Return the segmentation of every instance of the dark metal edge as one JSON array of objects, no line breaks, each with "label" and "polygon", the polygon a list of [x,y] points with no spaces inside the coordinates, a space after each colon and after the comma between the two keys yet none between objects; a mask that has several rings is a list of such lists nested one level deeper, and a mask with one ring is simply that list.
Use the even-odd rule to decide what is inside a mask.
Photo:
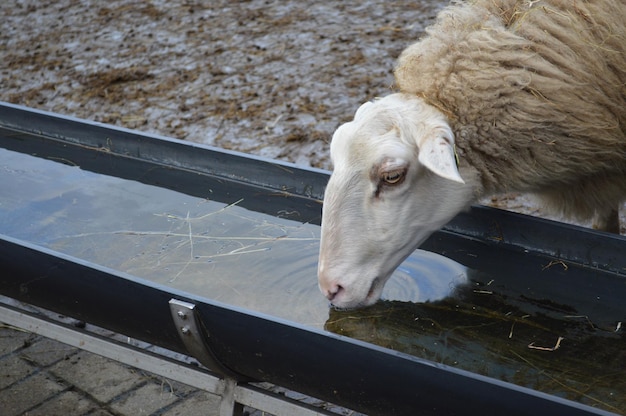
[{"label": "dark metal edge", "polygon": [[324,400],[359,411],[376,414],[413,415],[417,412],[426,415],[449,415],[474,414],[488,410],[497,414],[522,415],[550,414],[559,415],[607,415],[611,413],[528,389],[431,362],[359,341],[200,298],[146,282],[127,275],[4,236],[0,236],[0,266],[5,272],[0,279],[0,287],[6,296],[76,318],[167,349],[187,354],[170,315],[169,300],[173,297],[195,304],[208,335],[207,343],[220,362],[236,373],[255,380],[266,381]]},{"label": "dark metal edge", "polygon": [[132,158],[166,166],[199,172],[251,184],[313,198],[322,199],[327,179],[326,171],[310,168],[302,169],[293,164],[189,142],[88,121],[2,102],[0,102],[0,126],[37,136],[43,136],[50,140],[59,140],[65,143],[83,147],[87,150],[108,153],[126,158]]}]

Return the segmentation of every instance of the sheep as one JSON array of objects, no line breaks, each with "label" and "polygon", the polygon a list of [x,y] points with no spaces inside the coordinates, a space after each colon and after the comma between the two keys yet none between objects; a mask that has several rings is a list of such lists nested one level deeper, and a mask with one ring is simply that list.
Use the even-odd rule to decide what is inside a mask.
[{"label": "sheep", "polygon": [[443,10],[421,40],[405,49],[400,55],[394,73],[399,91],[360,106],[353,120],[337,128],[329,148],[334,168],[324,194],[318,273],[319,288],[336,308],[353,308],[371,305],[379,299],[384,285],[398,265],[429,236],[478,199],[497,193],[517,191],[537,194],[548,209],[576,219],[594,218],[598,229],[614,230],[617,207],[626,197],[626,8],[625,0],[476,0],[461,4],[455,3]]}]

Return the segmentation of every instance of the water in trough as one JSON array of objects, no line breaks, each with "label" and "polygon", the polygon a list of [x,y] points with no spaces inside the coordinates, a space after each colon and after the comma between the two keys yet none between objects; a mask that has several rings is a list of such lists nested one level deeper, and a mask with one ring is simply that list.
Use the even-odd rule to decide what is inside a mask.
[{"label": "water in trough", "polygon": [[[30,242],[178,290],[359,339],[419,357],[536,389],[616,412],[626,410],[626,338],[621,327],[621,315],[602,309],[601,302],[590,307],[584,301],[534,298],[519,294],[495,269],[504,274],[521,274],[517,281],[531,280],[543,271],[518,253],[512,257],[496,252],[482,270],[471,269],[438,254],[418,249],[396,272],[385,288],[382,301],[371,307],[354,311],[333,311],[317,288],[316,273],[320,226],[256,212],[240,206],[244,200],[257,197],[254,193],[237,195],[227,202],[195,197],[167,189],[86,171],[68,161],[43,159],[0,148],[0,163],[3,179],[0,183],[0,233]],[[543,267],[565,273],[586,273],[572,265],[548,262]]]}]

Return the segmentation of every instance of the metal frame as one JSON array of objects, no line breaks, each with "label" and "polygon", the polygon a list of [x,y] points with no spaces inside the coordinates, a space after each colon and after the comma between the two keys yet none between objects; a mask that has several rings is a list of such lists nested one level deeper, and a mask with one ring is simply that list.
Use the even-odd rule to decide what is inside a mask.
[{"label": "metal frame", "polygon": [[198,388],[207,392],[221,396],[219,416],[239,416],[243,414],[243,406],[248,406],[278,416],[300,415],[305,416],[330,416],[334,414],[248,384],[239,382],[232,378],[218,376],[204,369],[187,364],[162,354],[158,355],[142,349],[72,327],[59,322],[18,309],[9,305],[0,303],[0,322],[19,328],[116,361],[182,383]]},{"label": "metal frame", "polygon": [[[397,415],[430,414],[444,415],[488,413],[514,415],[559,414],[576,415],[611,414],[598,409],[329,333],[183,293],[9,237],[0,235],[0,294],[78,319],[182,354],[192,355],[219,374],[211,381],[202,374],[200,385],[223,394],[225,414],[235,409],[234,403],[243,403],[279,415],[279,408],[272,410],[243,379],[264,381],[355,410],[373,414],[392,413]],[[213,197],[229,202],[238,189],[255,189],[260,196],[250,208],[275,215],[280,211],[291,211],[297,220],[320,223],[320,202],[329,173],[282,163],[79,120],[7,104],[0,104],[0,147],[79,162],[82,169],[128,178],[202,197],[208,187],[214,190]],[[561,259],[606,278],[624,282],[626,239],[566,225],[476,206],[469,212],[460,215],[426,242],[424,248],[467,262],[467,244],[480,254],[502,249],[536,259]],[[46,326],[23,313],[2,308],[0,319],[14,319],[21,314],[16,326],[25,325],[36,332],[39,328],[53,338],[65,337],[72,346],[78,336],[67,333],[75,330],[56,325]],[[615,309],[622,307],[626,285],[601,286],[594,286]],[[556,286],[543,288],[549,297],[550,290],[557,290],[561,277],[555,274]],[[569,284],[584,284],[585,273]],[[116,350],[116,359],[125,363],[122,350]],[[101,345],[90,337],[86,345]]]}]

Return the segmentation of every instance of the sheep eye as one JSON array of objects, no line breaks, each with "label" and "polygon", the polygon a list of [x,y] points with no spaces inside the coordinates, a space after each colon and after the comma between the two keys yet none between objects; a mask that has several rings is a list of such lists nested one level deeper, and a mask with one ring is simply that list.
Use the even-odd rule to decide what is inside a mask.
[{"label": "sheep eye", "polygon": [[401,169],[402,170],[396,170],[387,172],[383,172],[381,176],[382,181],[386,183],[386,184],[393,185],[399,184],[404,178],[405,174],[405,170]]}]

